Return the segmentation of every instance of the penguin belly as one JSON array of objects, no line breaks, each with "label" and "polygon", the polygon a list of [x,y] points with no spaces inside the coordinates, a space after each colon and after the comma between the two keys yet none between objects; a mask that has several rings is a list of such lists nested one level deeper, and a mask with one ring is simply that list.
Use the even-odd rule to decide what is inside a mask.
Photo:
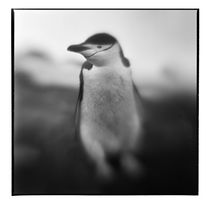
[{"label": "penguin belly", "polygon": [[81,106],[80,132],[82,141],[87,152],[92,159],[97,163],[101,170],[107,168],[106,157],[130,153],[136,148],[138,141],[140,125],[140,122],[134,97],[131,75],[127,69],[123,69],[124,71],[119,73],[119,72],[112,69],[93,69],[89,71],[85,70],[83,75],[84,81],[83,98]]}]

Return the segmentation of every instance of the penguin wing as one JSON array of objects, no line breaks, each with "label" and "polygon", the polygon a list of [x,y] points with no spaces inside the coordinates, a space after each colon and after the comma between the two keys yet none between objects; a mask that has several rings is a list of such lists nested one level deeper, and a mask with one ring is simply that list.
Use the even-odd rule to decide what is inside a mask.
[{"label": "penguin wing", "polygon": [[76,133],[78,133],[78,130],[80,122],[80,116],[81,108],[81,104],[83,97],[84,80],[83,77],[83,70],[84,68],[90,70],[92,68],[92,64],[90,64],[90,63],[86,61],[82,66],[81,71],[79,76],[80,82],[79,92],[76,104],[75,115],[74,119],[75,123]]},{"label": "penguin wing", "polygon": [[83,83],[84,85],[83,76],[83,68],[80,73],[79,79],[80,77],[80,83],[79,92],[76,104],[75,114],[75,118],[74,121],[75,119],[75,124],[76,128],[78,127],[80,118],[80,111],[81,103],[83,95]]},{"label": "penguin wing", "polygon": [[134,83],[133,81],[133,87],[134,95],[136,103],[137,108],[139,113],[142,115],[143,113],[143,100],[141,95],[138,90],[138,89]]}]

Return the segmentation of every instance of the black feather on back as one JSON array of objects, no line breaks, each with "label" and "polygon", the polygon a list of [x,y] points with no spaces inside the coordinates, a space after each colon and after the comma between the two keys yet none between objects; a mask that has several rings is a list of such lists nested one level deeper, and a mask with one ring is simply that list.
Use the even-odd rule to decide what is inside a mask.
[{"label": "black feather on back", "polygon": [[120,55],[123,65],[127,67],[130,67],[130,62],[129,61],[124,55],[122,48],[120,48]]}]

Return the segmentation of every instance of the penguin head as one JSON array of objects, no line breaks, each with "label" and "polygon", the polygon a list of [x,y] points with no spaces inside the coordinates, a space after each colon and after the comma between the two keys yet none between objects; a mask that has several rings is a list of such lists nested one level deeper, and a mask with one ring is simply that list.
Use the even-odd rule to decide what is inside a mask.
[{"label": "penguin head", "polygon": [[125,58],[121,47],[117,39],[110,35],[106,33],[99,33],[90,37],[84,42],[80,44],[76,45],[72,45],[67,48],[68,51],[79,53],[84,56],[87,60],[87,61],[96,66],[103,66],[108,65],[114,62],[119,58],[120,58],[124,66],[129,66],[129,62],[127,58]]}]

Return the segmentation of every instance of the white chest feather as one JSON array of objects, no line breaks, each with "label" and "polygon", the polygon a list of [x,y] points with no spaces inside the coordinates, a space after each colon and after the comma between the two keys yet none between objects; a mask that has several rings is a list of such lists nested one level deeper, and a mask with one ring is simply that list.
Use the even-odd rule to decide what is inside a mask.
[{"label": "white chest feather", "polygon": [[84,83],[84,87],[83,98],[81,106],[81,136],[84,141],[95,141],[99,142],[105,150],[114,151],[118,151],[135,147],[135,143],[139,127],[139,117],[138,115],[134,97],[131,75],[129,69],[121,69],[123,70],[104,68],[94,68],[89,71],[85,69],[83,73]]}]

